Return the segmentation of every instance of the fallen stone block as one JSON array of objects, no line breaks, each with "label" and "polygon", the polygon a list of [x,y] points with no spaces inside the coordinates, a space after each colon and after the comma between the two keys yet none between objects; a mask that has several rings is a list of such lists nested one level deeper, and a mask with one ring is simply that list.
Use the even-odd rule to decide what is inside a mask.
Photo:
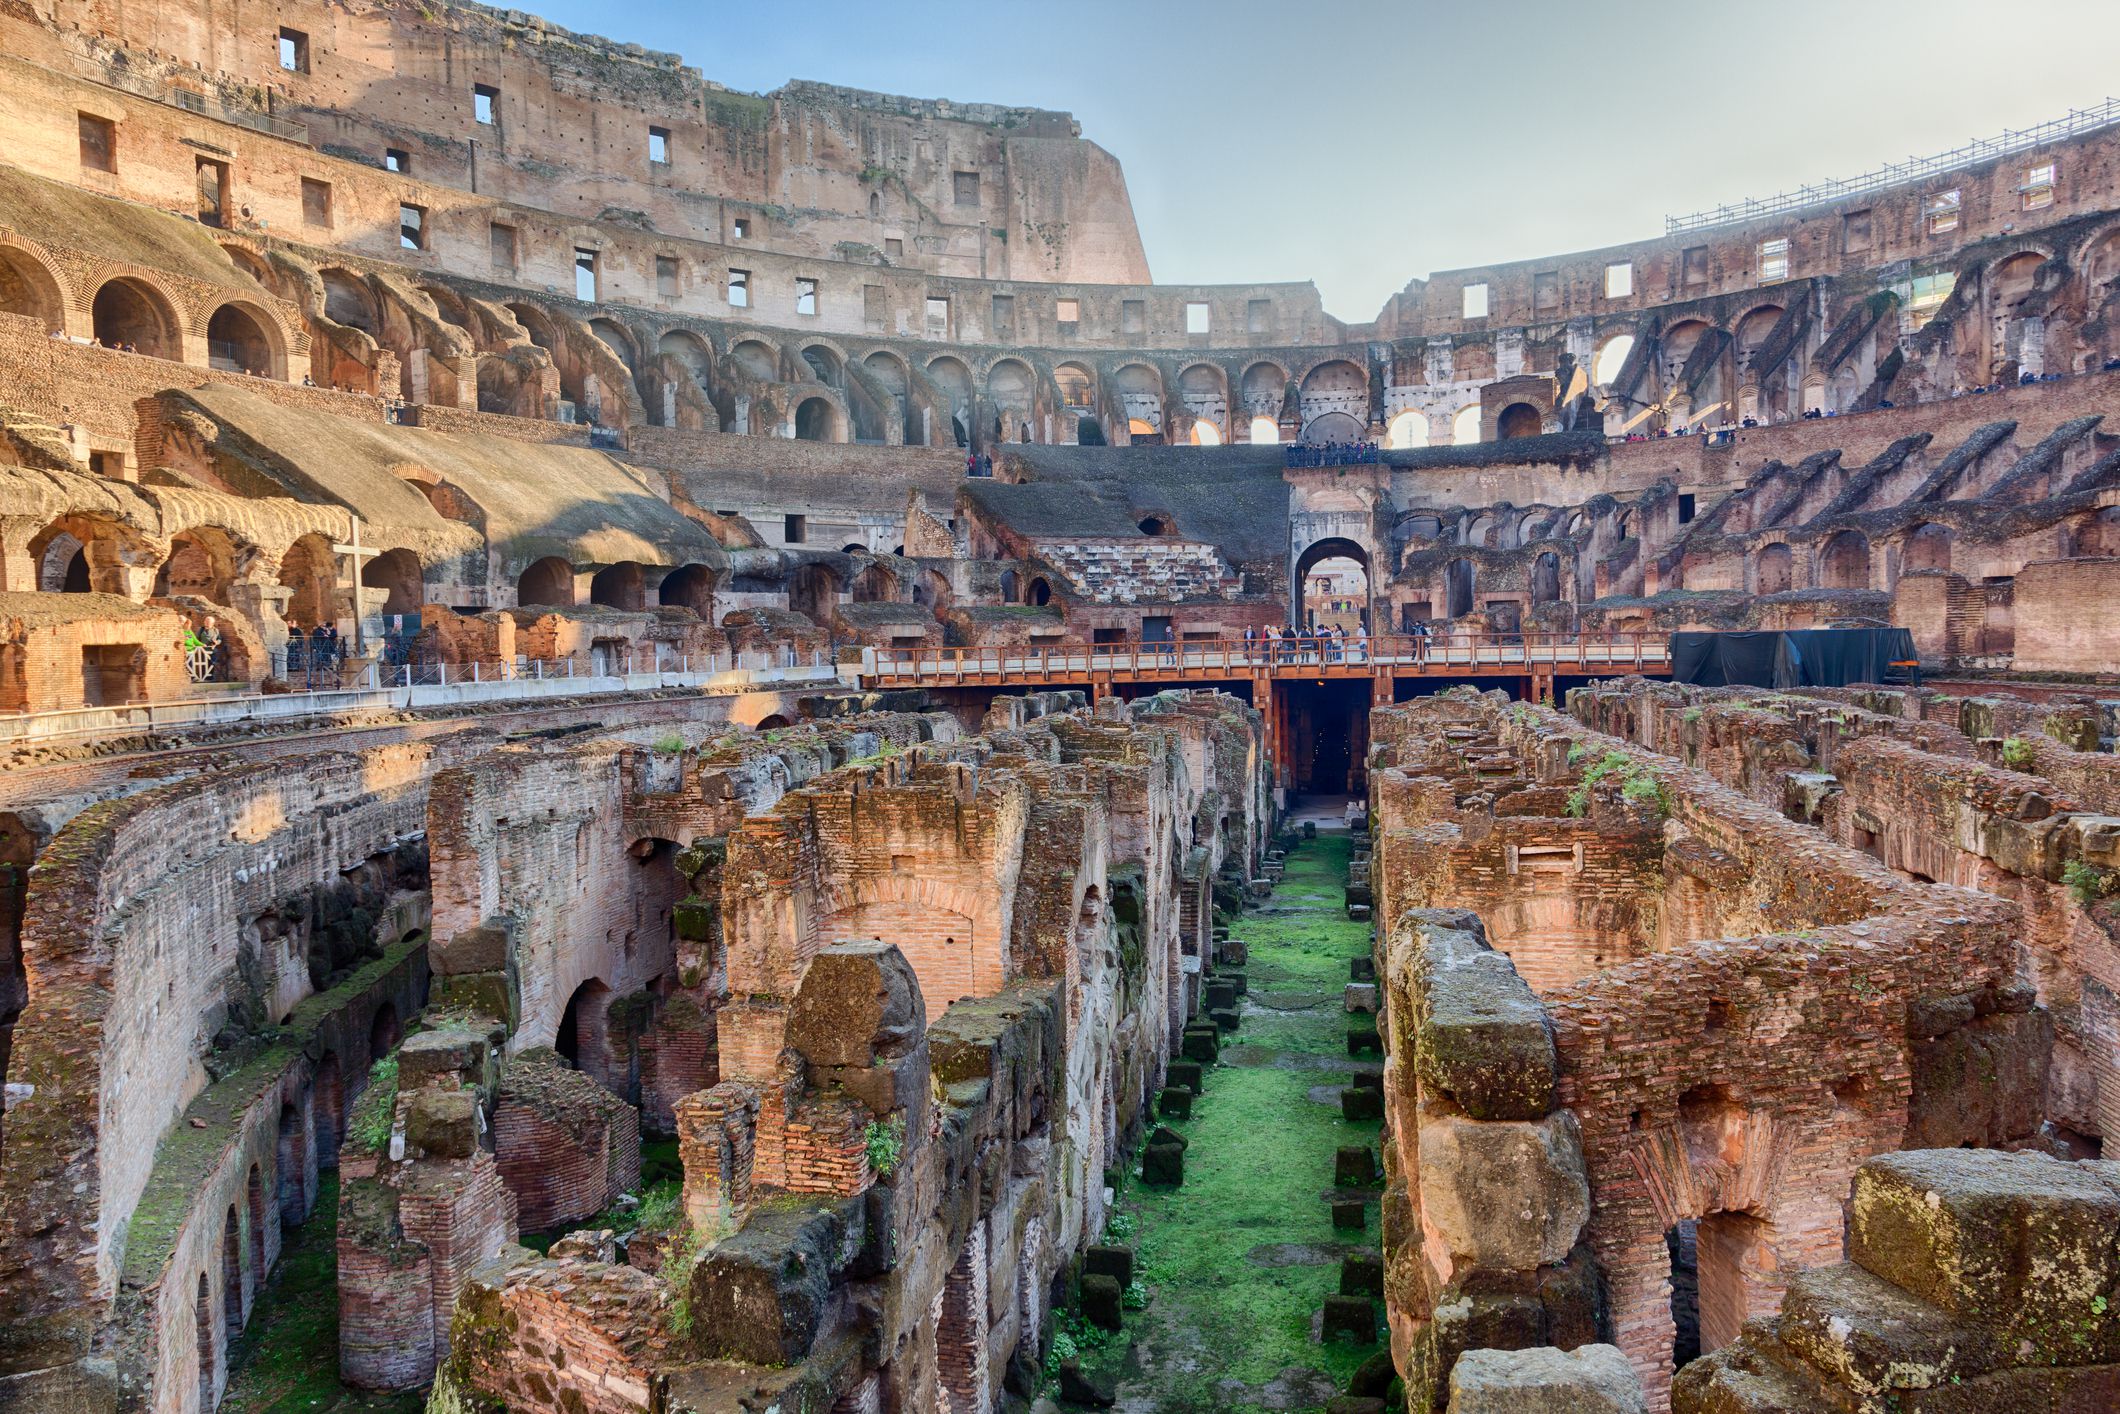
[{"label": "fallen stone block", "polygon": [[1248,995],[1248,978],[1246,974],[1240,971],[1232,971],[1224,974],[1224,979],[1230,983],[1237,997],[1243,997]]},{"label": "fallen stone block", "polygon": [[1377,980],[1374,959],[1370,956],[1360,956],[1349,959],[1349,975],[1351,981],[1373,983]]},{"label": "fallen stone block", "polygon": [[1337,1148],[1335,1159],[1335,1186],[1342,1189],[1366,1187],[1378,1181],[1379,1173],[1375,1151],[1367,1145],[1350,1145]]},{"label": "fallen stone block", "polygon": [[1366,1228],[1366,1203],[1360,1200],[1334,1199],[1330,1205],[1333,1228],[1340,1230],[1362,1231]]},{"label": "fallen stone block", "polygon": [[1371,914],[1371,906],[1365,903],[1349,903],[1346,909],[1347,915],[1351,922],[1366,922],[1370,920]]},{"label": "fallen stone block", "polygon": [[1588,1220],[1591,1199],[1575,1114],[1564,1109],[1538,1122],[1470,1120],[1444,1107],[1424,1107],[1418,1127],[1419,1178],[1424,1224],[1457,1260],[1473,1267],[1523,1271],[1564,1261]]},{"label": "fallen stone block", "polygon": [[1343,1006],[1345,1011],[1351,1014],[1359,1013],[1374,1014],[1378,1011],[1378,989],[1374,982],[1363,983],[1351,982],[1345,985],[1343,996]]},{"label": "fallen stone block", "polygon": [[1643,1414],[1648,1405],[1638,1377],[1622,1353],[1612,1345],[1591,1344],[1569,1351],[1540,1346],[1517,1350],[1474,1349],[1460,1354],[1451,1372],[1449,1414]]},{"label": "fallen stone block", "polygon": [[1359,1054],[1365,1052],[1381,1054],[1381,1044],[1378,1030],[1373,1025],[1364,1027],[1350,1027],[1347,1033],[1347,1050],[1350,1055]]},{"label": "fallen stone block", "polygon": [[1152,1185],[1173,1187],[1183,1185],[1184,1149],[1176,1145],[1152,1145],[1144,1153],[1142,1176],[1144,1182]]},{"label": "fallen stone block", "polygon": [[1224,940],[1220,946],[1219,960],[1224,966],[1241,967],[1248,963],[1248,944],[1238,940]]},{"label": "fallen stone block", "polygon": [[1183,1087],[1196,1096],[1203,1092],[1203,1067],[1199,1062],[1191,1060],[1172,1060],[1167,1067],[1167,1084],[1174,1087]]},{"label": "fallen stone block", "polygon": [[1384,1296],[1384,1265],[1381,1253],[1359,1252],[1346,1254],[1342,1260],[1340,1279],[1340,1295],[1370,1297],[1381,1300]]},{"label": "fallen stone block", "polygon": [[1233,1008],[1211,1010],[1208,1015],[1216,1027],[1225,1034],[1237,1030],[1240,1022],[1240,1013]]},{"label": "fallen stone block", "polygon": [[1058,1381],[1060,1399],[1067,1403],[1107,1409],[1115,1405],[1117,1396],[1115,1379],[1107,1374],[1093,1374],[1082,1369],[1076,1360],[1061,1364]]},{"label": "fallen stone block", "polygon": [[1325,1298],[1321,1338],[1328,1343],[1337,1338],[1350,1338],[1361,1344],[1373,1344],[1376,1339],[1376,1320],[1374,1303],[1369,1298],[1329,1295]]},{"label": "fallen stone block", "polygon": [[1085,1275],[1080,1281],[1080,1302],[1083,1316],[1090,1323],[1103,1329],[1115,1331],[1121,1328],[1123,1317],[1123,1285],[1113,1278],[1105,1275]]},{"label": "fallen stone block", "polygon": [[1387,1396],[1391,1382],[1399,1376],[1389,1350],[1382,1350],[1365,1359],[1348,1381],[1346,1392],[1349,1396],[1380,1399]]},{"label": "fallen stone block", "polygon": [[1133,1282],[1135,1272],[1133,1248],[1108,1244],[1093,1244],[1084,1251],[1083,1270],[1087,1275],[1108,1276],[1117,1281],[1122,1289]]},{"label": "fallen stone block", "polygon": [[1351,1121],[1365,1121],[1381,1119],[1383,1112],[1383,1097],[1381,1091],[1362,1087],[1348,1087],[1342,1089],[1340,1096],[1343,1119]]},{"label": "fallen stone block", "polygon": [[1383,1070],[1379,1067],[1364,1067],[1351,1072],[1350,1079],[1353,1085],[1357,1087],[1375,1090],[1381,1093],[1383,1089]]},{"label": "fallen stone block", "polygon": [[1304,840],[1314,840],[1317,836],[1317,827],[1315,821],[1303,821],[1301,833]]},{"label": "fallen stone block", "polygon": [[1212,1064],[1219,1055],[1220,1033],[1216,1026],[1209,1024],[1204,1026],[1187,1026],[1182,1034],[1182,1051],[1187,1059],[1203,1064]]},{"label": "fallen stone block", "polygon": [[1158,1113],[1162,1118],[1190,1119],[1194,1092],[1183,1086],[1169,1086],[1159,1092],[1157,1108]]},{"label": "fallen stone block", "polygon": [[1208,980],[1203,989],[1203,1008],[1211,1014],[1216,1011],[1235,1009],[1237,993],[1234,985],[1223,976]]}]

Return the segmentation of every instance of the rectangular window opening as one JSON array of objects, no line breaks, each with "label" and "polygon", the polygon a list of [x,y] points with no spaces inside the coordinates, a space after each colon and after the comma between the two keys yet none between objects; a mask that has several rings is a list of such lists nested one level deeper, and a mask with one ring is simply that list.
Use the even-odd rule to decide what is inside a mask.
[{"label": "rectangular window opening", "polygon": [[577,248],[574,253],[575,287],[575,297],[582,302],[595,302],[598,298],[598,251],[590,248]]},{"label": "rectangular window opening", "polygon": [[947,297],[928,296],[925,301],[925,329],[928,337],[940,339],[949,337],[949,323],[950,303]]},{"label": "rectangular window opening", "polygon": [[332,225],[332,188],[330,183],[305,177],[300,179],[303,219],[306,225],[328,228]]},{"label": "rectangular window opening", "polygon": [[1466,285],[1462,293],[1462,317],[1466,319],[1482,319],[1487,317],[1489,312],[1489,285],[1483,282]]},{"label": "rectangular window opening", "polygon": [[815,278],[797,276],[795,282],[795,302],[796,314],[804,316],[815,316],[818,311],[818,283]]},{"label": "rectangular window opening", "polygon": [[1145,300],[1131,299],[1122,301],[1122,334],[1141,334],[1146,332]]},{"label": "rectangular window opening", "polygon": [[975,171],[955,171],[953,175],[953,189],[954,205],[961,207],[977,207],[980,203],[980,174]]},{"label": "rectangular window opening", "polygon": [[650,163],[656,165],[668,165],[670,161],[669,148],[670,133],[667,129],[651,126],[649,130],[648,146]]},{"label": "rectangular window opening", "polygon": [[1247,302],[1247,332],[1255,334],[1271,333],[1273,321],[1272,317],[1273,309],[1271,300],[1255,299]]},{"label": "rectangular window opening", "polygon": [[227,202],[228,168],[225,163],[202,157],[196,160],[196,176],[198,196],[198,219],[203,224],[220,228],[224,223]]},{"label": "rectangular window opening", "polygon": [[1931,196],[1925,207],[1925,222],[1928,233],[1932,235],[1944,234],[1957,230],[1960,224],[1961,204],[1961,191],[1956,189]]},{"label": "rectangular window opening", "polygon": [[2028,168],[2025,173],[2023,184],[2020,188],[2023,210],[2045,209],[2053,204],[2055,198],[2056,164],[2045,163]]},{"label": "rectangular window opening", "polygon": [[426,250],[426,233],[424,225],[427,212],[425,208],[410,204],[400,204],[400,240],[401,250]]},{"label": "rectangular window opening", "polygon": [[1790,267],[1790,241],[1785,238],[1776,238],[1761,242],[1758,247],[1758,278],[1761,282],[1782,280],[1788,278]]},{"label": "rectangular window opening", "polygon": [[1211,328],[1211,306],[1205,302],[1188,302],[1185,307],[1185,320],[1186,332],[1190,335],[1203,335],[1209,333]]},{"label": "rectangular window opening", "polygon": [[784,516],[783,531],[784,544],[800,544],[805,542],[806,534],[806,516],[801,514],[789,514]]},{"label": "rectangular window opening", "polygon": [[1605,267],[1605,294],[1608,299],[1629,298],[1633,292],[1633,268],[1631,262],[1614,262]]},{"label": "rectangular window opening", "polygon": [[305,73],[310,72],[309,37],[303,32],[282,26],[278,32],[278,58],[281,69],[288,72]]},{"label": "rectangular window opening", "polygon": [[1696,510],[1696,499],[1693,493],[1681,493],[1678,498],[1678,519],[1680,523],[1689,523],[1694,519]]},{"label": "rectangular window opening", "polygon": [[1055,312],[1056,322],[1071,332],[1080,323],[1080,305],[1078,299],[1068,298],[1056,299]]},{"label": "rectangular window opening", "polygon": [[83,112],[78,114],[80,166],[88,170],[115,173],[115,122]]},{"label": "rectangular window opening", "polygon": [[1682,281],[1686,286],[1703,285],[1709,282],[1710,274],[1709,249],[1704,246],[1685,248],[1682,254]]},{"label": "rectangular window opening", "polygon": [[863,285],[864,326],[871,331],[882,331],[888,322],[888,307],[886,287],[879,285]]},{"label": "rectangular window opening", "polygon": [[679,294],[679,262],[677,257],[659,254],[656,258],[656,279],[658,296],[664,299],[676,299]]},{"label": "rectangular window opening", "polygon": [[410,175],[410,163],[409,154],[404,150],[389,148],[384,152],[384,169],[390,172]]},{"label": "rectangular window opening", "polygon": [[750,304],[750,271],[732,269],[728,272],[727,293],[727,302],[733,308],[748,308]]},{"label": "rectangular window opening", "polygon": [[493,86],[481,84],[474,87],[474,114],[476,123],[486,126],[493,126],[497,124],[497,103],[499,96],[499,90]]},{"label": "rectangular window opening", "polygon": [[1872,211],[1865,209],[1847,213],[1843,217],[1843,249],[1849,253],[1869,250],[1873,240]]},{"label": "rectangular window opening", "polygon": [[997,294],[992,297],[992,335],[998,339],[1011,339],[1015,335],[1014,296]]},{"label": "rectangular window opening", "polygon": [[889,259],[898,259],[904,256],[904,243],[902,238],[885,238],[884,245],[884,254]]},{"label": "rectangular window opening", "polygon": [[498,271],[512,273],[518,268],[518,233],[516,228],[502,223],[493,223],[490,228],[490,255],[493,268]]},{"label": "rectangular window opening", "polygon": [[748,239],[751,233],[751,223],[749,218],[745,217],[733,218],[731,229],[731,240],[740,241]]},{"label": "rectangular window opening", "polygon": [[1558,272],[1534,273],[1533,282],[1533,309],[1538,312],[1551,311],[1559,308],[1561,302],[1560,291],[1560,278]]}]

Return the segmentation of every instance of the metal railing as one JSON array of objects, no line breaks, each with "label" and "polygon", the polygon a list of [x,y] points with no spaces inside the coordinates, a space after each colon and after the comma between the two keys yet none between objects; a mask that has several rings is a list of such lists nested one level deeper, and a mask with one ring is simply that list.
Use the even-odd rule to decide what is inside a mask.
[{"label": "metal railing", "polygon": [[172,83],[105,67],[95,77],[95,81],[127,93],[273,136],[307,144],[310,136],[306,124],[259,111],[232,106],[218,99]]},{"label": "metal railing", "polygon": [[1696,231],[1759,219],[1915,181],[2120,124],[2120,100],[2110,98],[2096,107],[2071,111],[2063,117],[2025,129],[2007,130],[1996,137],[1978,140],[1948,152],[1889,165],[1855,177],[1800,187],[1794,191],[1733,203],[1688,215],[1666,217],[1666,234]]},{"label": "metal railing", "polygon": [[597,653],[546,659],[523,657],[452,662],[416,657],[369,671],[380,672],[383,685],[441,687],[503,682],[553,681],[658,675],[714,677],[741,672],[770,672],[835,666],[833,654],[817,650],[806,652],[785,646],[700,655],[661,651]]},{"label": "metal railing", "polygon": [[1669,664],[1668,635],[1615,631],[1602,634],[1563,634],[1532,632],[1214,640],[946,648],[881,648],[864,650],[863,675],[942,682],[954,679],[1213,676],[1221,677],[1328,670],[1387,670],[1445,675],[1454,670],[1548,667],[1593,670],[1660,668]]}]

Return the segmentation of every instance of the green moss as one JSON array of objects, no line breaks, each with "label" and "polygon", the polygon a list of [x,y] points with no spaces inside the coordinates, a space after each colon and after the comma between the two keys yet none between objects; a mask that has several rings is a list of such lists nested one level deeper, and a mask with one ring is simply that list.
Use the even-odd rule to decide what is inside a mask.
[{"label": "green moss", "polygon": [[1128,1328],[1139,1348],[1130,1357],[1121,1346],[1083,1355],[1090,1366],[1124,1365],[1128,1395],[1153,1394],[1158,1407],[1255,1412],[1259,1407],[1217,1389],[1231,1379],[1257,1390],[1290,1366],[1322,1370],[1342,1384],[1370,1351],[1342,1343],[1322,1347],[1311,1339],[1312,1320],[1338,1286],[1338,1263],[1271,1266],[1247,1260],[1248,1251],[1263,1244],[1332,1244],[1347,1237],[1333,1230],[1323,1192],[1330,1187],[1336,1148],[1377,1136],[1379,1124],[1343,1122],[1336,1108],[1309,1099],[1311,1087],[1344,1083],[1345,1016],[1340,1004],[1350,959],[1369,952],[1369,925],[1347,921],[1340,908],[1350,844],[1345,834],[1327,833],[1293,853],[1268,910],[1240,916],[1232,932],[1247,944],[1250,1006],[1228,1053],[1249,1063],[1216,1063],[1189,1120],[1176,1124],[1190,1141],[1184,1187],[1161,1191],[1130,1182],[1120,1196],[1120,1216],[1132,1222],[1146,1312]]}]

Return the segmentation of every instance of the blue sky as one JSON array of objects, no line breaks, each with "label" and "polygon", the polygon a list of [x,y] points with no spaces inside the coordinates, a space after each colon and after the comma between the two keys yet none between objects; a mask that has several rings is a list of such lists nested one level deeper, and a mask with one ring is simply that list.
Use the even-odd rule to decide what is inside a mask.
[{"label": "blue sky", "polygon": [[1154,277],[1167,283],[1315,279],[1331,313],[1367,321],[1391,292],[1429,271],[1590,248],[1660,234],[1664,217],[1923,156],[2119,96],[2120,4],[2112,0],[1723,0],[1566,4],[1548,0],[1312,0],[1299,4],[1236,0],[833,0],[604,4],[536,0],[529,7],[564,26],[678,52],[716,82],[760,92],[797,77],[904,94],[1066,109],[1124,164]]}]

